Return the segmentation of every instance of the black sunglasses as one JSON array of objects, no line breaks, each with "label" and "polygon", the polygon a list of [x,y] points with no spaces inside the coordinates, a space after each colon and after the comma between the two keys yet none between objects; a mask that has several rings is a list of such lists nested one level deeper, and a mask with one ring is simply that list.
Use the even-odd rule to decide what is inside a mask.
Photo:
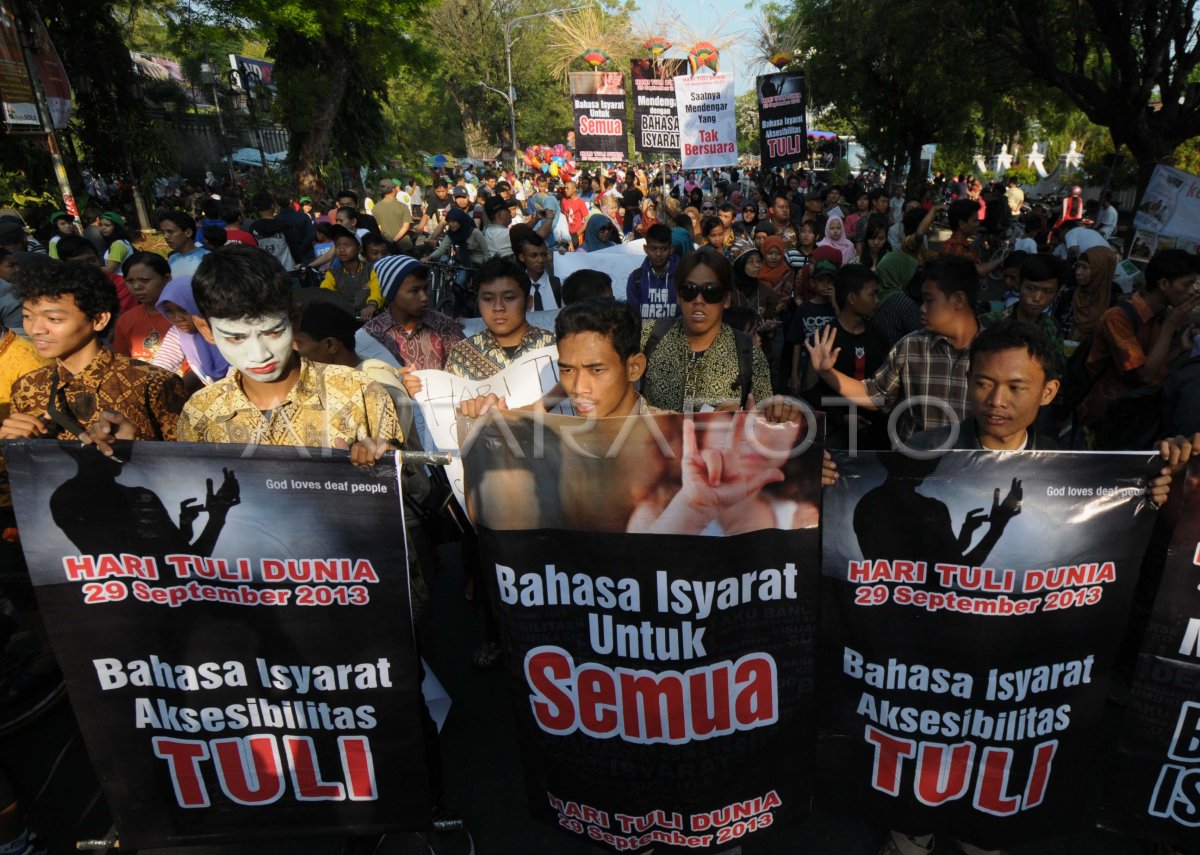
[{"label": "black sunglasses", "polygon": [[678,296],[686,302],[694,301],[699,295],[705,303],[714,304],[723,302],[725,295],[725,290],[723,286],[717,285],[698,286],[691,283],[684,283],[677,288]]}]

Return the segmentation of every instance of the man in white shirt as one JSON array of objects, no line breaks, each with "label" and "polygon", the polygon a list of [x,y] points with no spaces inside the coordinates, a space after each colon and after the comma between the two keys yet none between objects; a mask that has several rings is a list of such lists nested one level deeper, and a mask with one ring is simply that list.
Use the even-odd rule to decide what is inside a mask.
[{"label": "man in white shirt", "polygon": [[1112,196],[1111,191],[1106,191],[1101,198],[1099,211],[1096,218],[1095,229],[1106,239],[1110,238],[1114,233],[1118,223],[1118,211],[1112,204]]},{"label": "man in white shirt", "polygon": [[500,257],[512,258],[514,254],[509,236],[509,228],[513,220],[512,208],[517,207],[518,203],[514,200],[506,200],[499,196],[494,196],[486,202],[485,210],[489,220],[489,224],[483,231],[484,238],[487,248],[487,258]]},{"label": "man in white shirt", "polygon": [[[905,188],[903,184],[897,183],[893,190],[893,194],[889,201],[890,222],[897,225],[901,221],[905,205],[904,194],[905,196]],[[892,244],[893,248],[899,244]]]}]

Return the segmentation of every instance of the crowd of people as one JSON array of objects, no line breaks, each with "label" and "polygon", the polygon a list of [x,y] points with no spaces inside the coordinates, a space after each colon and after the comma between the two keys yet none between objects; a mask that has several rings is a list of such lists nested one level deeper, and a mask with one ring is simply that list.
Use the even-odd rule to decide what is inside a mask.
[{"label": "crowd of people", "polygon": [[[826,413],[826,445],[832,449],[967,448],[992,450],[1162,448],[1165,471],[1147,486],[1154,502],[1166,502],[1170,480],[1200,443],[1200,260],[1179,248],[1158,251],[1129,292],[1115,278],[1119,256],[1106,237],[1108,200],[1088,219],[1083,206],[1065,205],[1059,220],[1027,212],[1018,187],[946,177],[912,195],[864,179],[822,188],[809,173],[733,169],[700,173],[632,167],[559,180],[543,174],[434,174],[429,185],[384,179],[371,200],[348,188],[322,203],[261,192],[240,203],[209,188],[192,196],[193,210],[159,209],[157,223],[170,254],[140,250],[119,211],[57,212],[34,233],[15,215],[0,217],[0,439],[81,439],[110,454],[117,439],[347,448],[354,464],[372,464],[391,450],[419,445],[412,424],[420,370],[435,369],[477,381],[495,375],[531,350],[557,343],[562,398],[590,419],[709,409],[759,411],[762,418],[788,420],[803,404]],[[593,253],[639,240],[645,260],[621,283],[587,264],[560,280],[554,262],[569,252]],[[421,632],[433,612],[427,581],[438,560],[414,512],[410,572]],[[487,607],[475,666],[488,669],[503,653]],[[446,302],[431,300],[432,269],[449,261],[454,285]],[[930,837],[891,835],[889,852],[928,852]],[[17,820],[0,828],[0,853],[28,851],[5,842],[30,839]],[[742,501],[760,482],[695,501]],[[506,403],[491,397],[463,404],[468,417]],[[529,322],[532,311],[558,311],[551,330]],[[6,488],[0,499],[3,528],[16,526]],[[1155,592],[1152,571],[1139,599],[1144,613]],[[463,544],[465,567],[479,564],[470,535]],[[417,496],[430,491],[427,473],[411,486]],[[483,328],[468,336],[462,322],[478,316]],[[477,577],[467,586],[477,603],[484,599]],[[829,460],[824,483],[838,478]]]}]

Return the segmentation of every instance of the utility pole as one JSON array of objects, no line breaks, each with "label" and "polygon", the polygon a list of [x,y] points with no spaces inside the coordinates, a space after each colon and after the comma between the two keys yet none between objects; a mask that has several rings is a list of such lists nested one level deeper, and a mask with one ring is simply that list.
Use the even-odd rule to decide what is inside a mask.
[{"label": "utility pole", "polygon": [[252,91],[252,77],[245,63],[238,62],[238,69],[246,96],[247,109],[257,144],[265,179],[269,177],[270,173],[261,132],[254,109],[254,99]]},{"label": "utility pole", "polygon": [[527,15],[519,16],[504,20],[503,27],[507,80],[507,98],[509,106],[511,140],[513,148],[513,158],[514,172],[519,172],[519,150],[516,134],[515,111],[515,92],[512,71],[512,41],[511,32],[512,26],[520,22],[537,18],[581,11],[590,8],[595,5],[592,1],[579,6],[554,9]]},{"label": "utility pole", "polygon": [[225,154],[226,166],[231,186],[236,189],[238,185],[233,166],[232,155],[223,119],[223,115],[220,103],[220,93],[219,89],[221,78],[215,71],[210,54],[206,51],[205,57],[206,61],[201,69],[202,84],[206,76],[212,86],[213,98],[219,132],[221,139],[221,147]]},{"label": "utility pole", "polygon": [[42,130],[45,134],[55,174],[66,212],[73,217],[78,217],[78,208],[76,204],[62,157],[45,93],[34,57],[39,48],[36,39],[36,26],[41,22],[36,11],[27,7],[24,3],[18,3],[15,9],[22,53]]}]

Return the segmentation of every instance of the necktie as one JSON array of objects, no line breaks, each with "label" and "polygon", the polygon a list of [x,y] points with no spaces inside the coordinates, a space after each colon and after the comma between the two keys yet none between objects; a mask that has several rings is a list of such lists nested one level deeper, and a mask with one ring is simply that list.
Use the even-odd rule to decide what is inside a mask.
[{"label": "necktie", "polygon": [[542,296],[540,293],[540,287],[539,283],[534,283],[533,285],[535,293],[534,307],[535,311],[543,311],[543,303]]}]

